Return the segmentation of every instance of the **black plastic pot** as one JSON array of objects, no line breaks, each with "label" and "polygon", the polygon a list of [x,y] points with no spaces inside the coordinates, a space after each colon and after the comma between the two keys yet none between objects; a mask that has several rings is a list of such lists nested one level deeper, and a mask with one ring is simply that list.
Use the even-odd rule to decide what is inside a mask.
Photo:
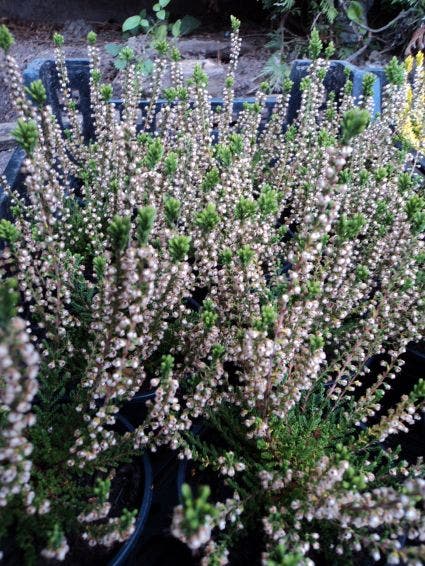
[{"label": "black plastic pot", "polygon": [[[152,502],[153,476],[152,468],[150,458],[146,453],[141,457],[144,476],[143,497],[139,509],[134,532],[122,546],[116,555],[108,564],[108,566],[124,566],[127,564],[139,542],[146,525],[150,512]],[[129,432],[135,431],[133,426],[124,416],[118,415],[118,423]]]},{"label": "black plastic pot", "polygon": [[[94,133],[93,122],[90,111],[89,70],[89,61],[85,59],[67,59],[66,63],[72,92],[78,99],[78,105],[82,118],[82,128],[83,134],[86,139],[92,138]],[[59,81],[54,60],[48,59],[35,59],[25,70],[23,75],[26,86],[34,80],[40,79],[46,88],[47,100],[62,127],[63,125],[63,109],[59,100]],[[370,69],[361,69],[345,61],[335,60],[330,63],[330,68],[325,78],[325,86],[328,93],[333,90],[339,93],[346,80],[345,70],[348,70],[353,84],[353,97],[359,97],[363,90],[363,77]],[[288,117],[288,122],[292,121],[295,116],[301,101],[300,81],[306,76],[310,62],[309,60],[295,60],[291,69],[291,79],[294,83],[291,95],[291,100]],[[379,68],[371,68],[370,70],[375,73],[378,79],[375,83],[373,93],[374,105],[373,114],[381,112],[381,77]],[[269,96],[266,103],[265,113],[262,117],[263,126],[269,117],[276,103],[276,96]],[[234,99],[234,111],[236,115],[242,109],[245,102],[255,102],[253,97]],[[123,110],[123,101],[119,99],[111,99],[120,114]],[[215,97],[211,102],[212,110],[223,104],[223,100]],[[141,100],[139,106],[143,113],[146,109],[150,101]],[[156,107],[156,113],[167,102],[163,100],[159,100]],[[155,130],[155,120],[151,129]]]},{"label": "black plastic pot", "polygon": [[140,393],[136,394],[133,398],[125,402],[122,406],[120,410],[120,414],[130,422],[132,426],[136,427],[140,425],[146,417],[147,411],[146,405],[146,401],[155,399],[155,392],[156,391],[152,390],[145,393]]},{"label": "black plastic pot", "polygon": [[[136,485],[139,493],[136,501],[130,503],[134,506],[138,504],[138,511],[135,523],[135,529],[131,536],[123,543],[114,548],[108,549],[101,547],[92,548],[85,545],[82,540],[74,534],[70,541],[70,550],[64,562],[73,566],[78,565],[86,566],[94,563],[106,566],[126,566],[134,554],[135,549],[139,546],[151,509],[153,476],[151,463],[149,455],[145,453],[133,460],[134,468],[138,468]],[[22,563],[23,559],[14,543],[17,533],[12,533],[13,535],[4,549],[4,562],[9,566],[15,566]],[[134,428],[128,420],[119,415],[113,429],[119,433],[133,432]],[[111,502],[114,507],[122,495],[122,479],[119,485],[111,490]],[[46,564],[46,560],[38,559],[36,564]],[[129,468],[125,463],[123,468]],[[120,510],[120,503],[116,509]],[[125,502],[123,506],[127,506]]]}]

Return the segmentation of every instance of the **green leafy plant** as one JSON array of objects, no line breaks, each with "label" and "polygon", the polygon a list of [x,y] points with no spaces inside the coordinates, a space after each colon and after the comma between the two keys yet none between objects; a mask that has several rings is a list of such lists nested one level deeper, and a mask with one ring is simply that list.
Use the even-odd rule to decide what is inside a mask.
[{"label": "green leafy plant", "polygon": [[[301,2],[297,0],[263,0],[262,4],[271,14],[271,19],[277,27],[270,35],[268,46],[273,52],[261,74],[270,80],[275,90],[279,91],[286,72],[285,64],[290,53],[305,52],[306,38],[315,26],[323,37],[332,37],[338,58],[353,61],[373,49],[378,51],[384,44],[384,51],[396,50],[405,45],[409,37],[409,32],[419,26],[425,15],[425,6],[423,0],[395,0],[385,1],[378,6],[377,2],[368,3],[362,0],[315,0],[307,2]],[[373,18],[373,24],[368,20]],[[304,37],[300,38],[300,31]]]},{"label": "green leafy plant", "polygon": [[[200,26],[200,20],[189,15],[170,23],[170,14],[165,8],[169,5],[171,0],[160,0],[153,5],[151,14],[145,8],[137,15],[131,16],[125,20],[122,26],[122,30],[125,36],[130,37],[144,35],[144,40],[142,48],[142,56],[137,58],[138,66],[144,75],[150,75],[153,68],[153,61],[147,54],[147,49],[149,45],[151,49],[158,49],[158,42],[164,42],[170,34],[173,40],[191,33]],[[107,53],[114,58],[115,67],[120,70],[125,68],[132,60],[125,56],[125,46],[114,43],[105,46]]]}]

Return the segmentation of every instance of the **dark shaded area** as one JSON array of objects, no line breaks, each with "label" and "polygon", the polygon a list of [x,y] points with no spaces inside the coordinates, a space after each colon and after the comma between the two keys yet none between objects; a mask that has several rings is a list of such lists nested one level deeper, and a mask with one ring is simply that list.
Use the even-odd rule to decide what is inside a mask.
[{"label": "dark shaded area", "polygon": [[[24,21],[64,23],[68,20],[81,19],[95,23],[103,22],[120,23],[126,18],[138,13],[144,8],[150,9],[152,5],[151,0],[123,0],[119,2],[115,0],[66,0],[66,2],[52,2],[52,0],[0,0],[0,17],[12,18]],[[206,21],[214,17],[214,24],[228,23],[229,14],[233,14],[246,20],[259,22],[259,18],[267,18],[260,1],[256,0],[173,0],[167,7],[171,14],[178,17],[187,14],[202,18]]]}]

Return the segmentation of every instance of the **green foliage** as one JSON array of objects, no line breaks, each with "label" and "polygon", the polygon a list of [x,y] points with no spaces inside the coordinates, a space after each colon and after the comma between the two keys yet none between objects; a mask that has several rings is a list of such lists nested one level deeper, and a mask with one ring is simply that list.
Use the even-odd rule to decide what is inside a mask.
[{"label": "green foliage", "polygon": [[[288,30],[292,29],[303,30],[303,37],[298,41],[291,38],[290,43],[295,44],[295,51],[306,44],[306,37],[313,27],[317,27],[323,37],[332,37],[336,44],[338,59],[344,59],[356,52],[360,40],[365,40],[366,33],[371,40],[369,47],[367,43],[364,48],[372,50],[382,43],[393,47],[404,48],[407,37],[399,33],[399,29],[416,29],[424,15],[425,9],[423,0],[391,0],[380,4],[376,13],[376,2],[371,6],[362,0],[350,0],[342,3],[335,0],[313,0],[309,2],[302,2],[298,0],[262,0],[263,7],[271,11],[271,23],[275,25],[271,36],[278,39],[277,43],[274,38],[269,46],[277,51],[272,56],[276,56],[276,61],[283,61],[293,50],[293,44],[288,50]],[[375,26],[368,20],[372,8]],[[325,51],[324,56],[329,59],[333,53]]]},{"label": "green foliage", "polygon": [[240,248],[239,249],[237,253],[239,259],[243,267],[245,268],[250,264],[253,259],[255,254],[251,247],[247,245],[245,245]]},{"label": "green foliage", "polygon": [[348,110],[344,113],[342,121],[342,142],[345,144],[349,142],[352,138],[358,135],[364,131],[368,127],[370,120],[370,116],[369,112],[365,109],[356,107]]},{"label": "green foliage", "polygon": [[261,311],[261,318],[254,323],[254,327],[261,331],[268,332],[272,330],[275,323],[278,317],[278,314],[276,306],[272,304],[267,304],[262,306]]},{"label": "green foliage", "polygon": [[16,142],[25,150],[28,155],[32,155],[33,152],[38,142],[38,131],[36,123],[32,120],[25,120],[19,117],[16,128],[12,131],[12,135]]},{"label": "green foliage", "polygon": [[182,485],[181,491],[183,512],[184,516],[181,527],[185,535],[189,537],[197,533],[204,525],[207,518],[213,518],[217,516],[217,511],[214,506],[208,501],[211,491],[208,486],[201,486],[198,491],[198,495],[194,497],[191,487],[186,483]]},{"label": "green foliage", "polygon": [[152,140],[152,136],[150,133],[146,132],[142,132],[137,135],[137,140],[139,144],[144,145],[148,145],[150,144]]},{"label": "green foliage", "polygon": [[362,186],[366,185],[369,181],[370,177],[370,175],[369,171],[365,170],[361,170],[359,174],[359,182],[361,186]]},{"label": "green foliage", "polygon": [[[303,113],[282,133],[285,96],[263,132],[251,131],[264,107],[262,93],[255,104],[246,104],[235,125],[223,120],[228,109],[208,123],[210,107],[193,87],[172,86],[164,93],[172,108],[165,108],[154,134],[150,124],[117,127],[106,122],[112,109],[103,103],[94,109],[99,138],[80,147],[77,133],[56,152],[56,129],[43,128],[42,160],[29,160],[31,206],[15,205],[17,226],[0,220],[0,237],[6,242],[0,296],[0,329],[8,340],[9,320],[18,312],[27,318],[31,339],[40,351],[39,391],[31,409],[38,419],[24,434],[33,445],[31,483],[35,490],[35,513],[27,513],[18,496],[0,514],[0,539],[15,533],[25,563],[37,563],[40,549],[78,540],[83,530],[107,529],[106,521],[82,526],[78,517],[107,502],[118,466],[141,454],[131,435],[114,431],[114,416],[147,375],[158,392],[155,402],[147,405],[148,420],[137,430],[140,446],[154,449],[171,441],[182,452],[192,450],[196,462],[220,472],[220,481],[241,496],[245,532],[254,533],[265,516],[286,534],[268,548],[264,563],[292,565],[311,557],[296,551],[320,532],[320,554],[340,536],[337,520],[310,520],[302,513],[315,499],[323,467],[344,469],[331,486],[332,496],[361,494],[380,485],[396,485],[401,464],[371,437],[357,447],[363,432],[357,424],[375,415],[386,387],[364,390],[359,380],[367,373],[361,361],[373,352],[398,349],[391,332],[386,344],[384,316],[391,316],[392,330],[410,337],[417,317],[415,299],[425,287],[424,259],[413,244],[388,267],[388,256],[374,260],[381,240],[396,219],[405,235],[410,221],[414,235],[425,228],[425,203],[410,172],[399,173],[397,151],[393,151],[388,130],[381,131],[363,153],[357,144],[345,164],[338,156],[350,154],[337,138],[340,116],[351,102],[343,97],[342,112],[331,95],[326,106],[315,96],[326,72],[318,62],[303,82]],[[188,538],[223,512],[228,502],[212,507],[206,490],[196,499],[187,486],[183,488],[183,525]],[[181,34],[181,23],[168,27],[165,0],[154,5],[155,31],[151,31],[151,14],[139,14],[139,25],[164,57],[178,59],[168,36]],[[341,139],[343,144],[365,129],[370,117],[357,107],[344,113]],[[136,67],[124,75],[131,88],[139,87],[141,69],[132,50],[119,48],[116,59]],[[212,524],[220,552],[237,537],[240,526],[236,511],[223,534]],[[137,513],[125,509],[114,514],[118,531],[125,533]],[[208,441],[190,433],[189,427],[199,416],[206,425]],[[90,76],[106,102],[113,95],[109,84],[101,86],[97,68]],[[320,57],[324,47],[315,29],[310,42],[311,57]],[[34,261],[27,273],[20,273],[19,255],[26,251]],[[423,380],[411,392],[412,403],[422,403],[425,387]],[[386,294],[393,290],[399,312],[386,311]],[[43,91],[34,84],[26,91],[41,106]],[[207,295],[199,310],[188,297],[194,292]],[[47,498],[51,503],[50,513],[40,513],[36,507]],[[372,78],[364,78],[365,97],[372,93]],[[203,87],[203,71],[195,70],[193,81]],[[265,490],[263,472],[269,473],[273,488]],[[365,194],[372,204],[356,214]],[[6,274],[18,272],[20,290]],[[100,451],[82,461],[83,449]],[[30,139],[21,132],[22,143],[30,148]],[[219,122],[217,139],[209,129]],[[290,545],[295,532],[301,544]],[[385,542],[386,526],[378,531]],[[346,248],[350,249],[350,261],[345,261]],[[322,185],[323,174],[332,178]],[[368,538],[369,528],[358,535]]]},{"label": "green foliage", "polygon": [[140,245],[146,245],[148,242],[150,234],[152,230],[155,219],[156,213],[155,207],[147,206],[138,210],[137,219],[137,237]]},{"label": "green foliage", "polygon": [[278,192],[271,187],[271,186],[266,184],[262,188],[261,192],[258,199],[258,207],[262,215],[267,216],[277,213],[278,209]]},{"label": "green foliage", "polygon": [[146,19],[142,19],[141,16],[137,15],[136,16],[132,16],[126,19],[122,25],[122,31],[125,32],[136,32],[139,28],[140,25],[142,28],[150,26],[149,25],[149,23]]},{"label": "green foliage", "polygon": [[215,148],[215,155],[218,162],[224,167],[228,167],[231,165],[233,158],[233,154],[231,150],[227,145],[221,144],[217,144]]},{"label": "green foliage", "polygon": [[55,46],[59,48],[63,46],[64,42],[64,36],[58,33],[54,33],[53,36],[53,41]]},{"label": "green foliage", "polygon": [[378,167],[374,172],[374,176],[377,181],[380,182],[388,176],[388,171],[386,167]]},{"label": "green foliage", "polygon": [[112,85],[108,84],[104,84],[102,85],[101,85],[99,90],[102,98],[105,102],[109,102],[112,96],[113,92],[113,90]]},{"label": "green foliage", "polygon": [[206,330],[209,331],[212,329],[216,322],[218,317],[217,313],[214,310],[214,306],[211,300],[208,299],[204,301],[201,316],[204,325]]},{"label": "green foliage", "polygon": [[396,57],[393,57],[390,61],[385,68],[385,74],[389,83],[399,86],[403,84],[405,73],[404,64],[398,62]]},{"label": "green foliage", "polygon": [[123,47],[118,44],[107,44],[105,47],[106,52],[114,58],[114,66],[119,70],[125,69],[129,64],[135,63],[137,69],[143,74],[150,74],[152,67],[152,61],[148,60],[137,60],[136,62],[134,51],[130,47],[126,46]]},{"label": "green foliage", "polygon": [[94,272],[96,275],[98,281],[102,281],[104,277],[105,273],[106,265],[106,258],[103,256],[96,256],[93,260],[93,266]]},{"label": "green foliage", "polygon": [[267,78],[271,92],[278,92],[282,90],[284,92],[289,92],[292,86],[292,81],[290,81],[289,76],[290,67],[286,61],[279,52],[277,53],[273,53],[268,59],[259,76]]},{"label": "green foliage", "polygon": [[220,181],[220,173],[218,169],[214,167],[210,170],[206,172],[204,177],[202,181],[202,189],[206,192],[208,192],[212,190]]},{"label": "green foliage", "polygon": [[241,23],[239,19],[232,15],[230,16],[231,24],[231,28],[233,32],[239,31]]},{"label": "green foliage", "polygon": [[220,217],[217,211],[214,203],[208,203],[202,211],[197,214],[196,219],[196,223],[202,230],[206,231],[210,231],[214,229],[217,225],[220,219]]},{"label": "green foliage", "polygon": [[376,216],[376,220],[380,226],[379,231],[380,235],[384,235],[387,231],[388,227],[392,225],[394,218],[394,214],[389,211],[388,203],[384,200],[380,200],[377,204]]},{"label": "green foliage", "polygon": [[105,51],[110,55],[114,57],[118,56],[122,48],[119,44],[116,44],[110,43],[105,46]]},{"label": "green foliage", "polygon": [[235,209],[235,216],[237,220],[243,221],[253,217],[257,211],[257,203],[253,199],[249,199],[242,197],[237,203]]},{"label": "green foliage", "polygon": [[6,53],[8,52],[11,47],[14,43],[14,38],[7,26],[1,23],[0,28],[0,49],[1,49]]},{"label": "green foliage", "polygon": [[190,247],[190,238],[186,236],[175,236],[169,240],[168,246],[171,258],[172,258],[173,262],[177,263],[183,261],[188,254]]},{"label": "green foliage", "polygon": [[129,62],[133,61],[135,54],[134,56],[134,51],[131,47],[127,46],[124,46],[120,52],[120,56],[124,61]]},{"label": "green foliage", "polygon": [[286,549],[284,544],[279,544],[273,548],[266,561],[264,566],[298,566],[302,561],[303,556],[299,553],[294,553],[290,552]]},{"label": "green foliage", "polygon": [[164,200],[164,210],[166,219],[169,225],[171,226],[176,223],[179,217],[181,206],[181,202],[173,197],[166,197]]},{"label": "green foliage", "polygon": [[168,103],[171,104],[177,97],[177,89],[173,87],[169,87],[164,89],[164,96]]},{"label": "green foliage", "polygon": [[303,77],[300,82],[300,88],[301,92],[303,92],[308,91],[311,87],[312,81],[310,77]]},{"label": "green foliage", "polygon": [[320,295],[322,288],[320,281],[314,280],[309,280],[306,285],[306,290],[307,298],[310,299],[314,299],[318,297]]},{"label": "green foliage", "polygon": [[287,129],[285,133],[285,139],[286,141],[291,142],[295,141],[298,129],[296,125],[295,124],[291,124]]},{"label": "green foliage", "polygon": [[198,28],[201,24],[200,20],[190,15],[186,15],[180,20],[180,31],[179,35],[182,36],[187,35],[191,33]]},{"label": "green foliage", "polygon": [[364,7],[362,3],[358,1],[354,0],[349,3],[346,14],[347,13],[349,19],[356,23],[361,22],[364,20]]},{"label": "green foliage", "polygon": [[193,80],[196,86],[201,87],[203,88],[207,86],[208,82],[208,77],[204,70],[202,69],[201,65],[197,63],[194,68],[193,75]]},{"label": "green foliage", "polygon": [[53,529],[49,531],[48,530],[47,536],[48,534],[48,547],[55,550],[59,549],[63,540],[64,536],[64,534],[60,527],[59,523],[54,523]]},{"label": "green foliage", "polygon": [[231,250],[227,248],[220,253],[220,262],[224,265],[230,265],[232,260],[232,255],[233,255]]},{"label": "green foliage", "polygon": [[406,212],[410,222],[411,222],[412,231],[415,235],[425,231],[425,199],[418,195],[413,195],[409,200],[406,205]]},{"label": "green foliage", "polygon": [[178,48],[174,47],[171,49],[171,53],[170,56],[172,61],[175,62],[179,62],[181,59],[181,54]]},{"label": "green foliage", "polygon": [[414,184],[411,173],[406,172],[400,172],[398,178],[398,187],[400,192],[403,193],[407,191],[411,188],[412,188]]},{"label": "green foliage", "polygon": [[169,45],[166,39],[164,38],[158,38],[160,39],[155,40],[153,44],[154,49],[156,50],[158,54],[163,56],[167,55],[167,54],[169,50]]},{"label": "green foliage", "polygon": [[16,316],[19,297],[17,280],[14,278],[5,278],[0,283],[0,328],[5,328],[12,317]]},{"label": "green foliage", "polygon": [[319,349],[323,349],[325,342],[323,337],[319,334],[315,335],[310,336],[309,341],[311,350],[314,352]]},{"label": "green foliage", "polygon": [[[123,22],[122,29],[125,34],[134,36],[142,33],[152,37],[153,41],[151,47],[155,45],[159,47],[162,54],[166,54],[168,47],[165,50],[160,47],[163,46],[168,34],[171,34],[172,38],[177,38],[188,34],[194,31],[200,25],[200,21],[195,17],[188,15],[173,22],[169,22],[169,12],[165,9],[171,0],[161,0],[152,6],[153,16],[149,15],[145,9],[141,11],[138,15],[131,16]],[[114,56],[119,55],[120,48],[118,45],[118,49],[114,47],[110,47],[110,54]]]},{"label": "green foliage", "polygon": [[118,253],[122,253],[128,245],[131,225],[131,220],[127,217],[123,217],[116,215],[112,220],[108,228],[108,232],[110,239],[112,248]]},{"label": "green foliage", "polygon": [[323,44],[320,38],[318,30],[314,28],[311,33],[308,48],[308,53],[310,58],[314,60],[318,58],[323,48]]},{"label": "green foliage", "polygon": [[39,79],[31,82],[29,86],[25,88],[26,93],[27,93],[38,106],[42,106],[46,103],[47,97],[46,91],[42,81]]},{"label": "green foliage", "polygon": [[111,483],[110,479],[97,478],[95,486],[93,491],[100,504],[106,503],[109,497],[110,487],[111,489]]},{"label": "green foliage", "polygon": [[126,68],[130,63],[134,62],[135,58],[134,50],[130,47],[129,46],[125,46],[120,49],[116,62],[115,60],[115,66],[120,70]]},{"label": "green foliage", "polygon": [[338,10],[335,6],[335,4],[334,0],[320,0],[319,7],[319,8],[321,12],[325,17],[327,21],[330,24],[334,23],[335,20],[338,15]]},{"label": "green foliage", "polygon": [[229,148],[231,152],[233,155],[237,155],[242,153],[244,147],[243,144],[243,138],[241,134],[235,133],[231,133],[229,136]]},{"label": "green foliage", "polygon": [[94,31],[90,31],[87,35],[87,40],[88,44],[92,46],[96,44],[97,39],[97,35]]},{"label": "green foliage", "polygon": [[322,82],[325,78],[327,73],[327,70],[324,68],[319,68],[317,71],[317,76]]},{"label": "green foliage", "polygon": [[[332,484],[332,496],[350,496],[353,492],[361,494],[387,482],[388,472],[397,461],[397,451],[386,453],[383,447],[375,444],[356,451],[349,404],[336,408],[327,397],[325,388],[319,385],[302,398],[300,404],[294,407],[284,419],[277,415],[269,421],[268,435],[251,441],[245,437],[244,424],[240,422],[238,410],[234,406],[225,405],[216,413],[210,415],[210,425],[213,431],[212,441],[204,442],[191,437],[191,446],[194,457],[201,467],[216,462],[221,451],[216,448],[225,443],[234,453],[235,461],[244,460],[246,469],[237,480],[227,482],[237,489],[244,503],[243,525],[253,532],[258,528],[257,517],[266,515],[269,522],[277,527],[293,530],[297,509],[304,509],[304,503],[313,503],[308,494],[311,486],[317,479],[317,467],[320,462],[336,467],[344,461],[346,468],[342,478]],[[296,547],[287,548],[281,543],[275,547],[269,546],[266,565],[274,566],[298,564],[306,557],[296,552]],[[326,545],[332,543],[339,534],[335,521],[322,520],[314,521],[313,528],[320,536],[322,549],[326,552]],[[273,478],[284,477],[287,471],[297,471],[296,480],[283,481],[281,487],[272,490],[262,489],[257,478],[260,471],[266,470]],[[311,521],[297,521],[296,531],[303,541],[312,530]],[[217,543],[237,540],[237,531],[229,530],[223,537],[220,533],[214,538]],[[425,393],[425,388],[422,383],[417,389],[417,398],[422,399]],[[323,348],[323,341],[315,335],[314,347]],[[258,417],[254,421],[260,427],[262,419]],[[299,504],[291,508],[295,499]],[[376,395],[377,402],[382,395]]]},{"label": "green foliage", "polygon": [[262,109],[261,105],[257,102],[249,103],[251,102],[244,102],[243,105],[243,109],[247,112],[255,114],[257,114],[261,113]]},{"label": "green foliage", "polygon": [[418,401],[422,401],[425,397],[425,380],[421,378],[414,386],[410,394],[409,393],[409,397],[412,403],[416,404]]},{"label": "green foliage", "polygon": [[339,221],[337,229],[337,233],[341,241],[351,240],[357,237],[361,231],[365,223],[365,218],[360,212],[349,217],[346,215],[342,215]]},{"label": "green foliage", "polygon": [[131,510],[131,511],[125,508],[122,513],[120,517],[119,528],[120,532],[125,533],[129,528],[132,524],[137,515],[137,509]]},{"label": "green foliage", "polygon": [[348,170],[343,170],[339,172],[339,177],[338,179],[339,183],[346,184],[352,181],[353,177],[352,172]]},{"label": "green foliage", "polygon": [[225,80],[225,87],[230,89],[231,88],[234,86],[234,78],[230,76],[227,76]]},{"label": "green foliage", "polygon": [[371,73],[366,73],[363,78],[363,94],[365,97],[369,97],[373,95],[373,88],[376,81],[376,76]]},{"label": "green foliage", "polygon": [[189,96],[188,89],[184,87],[177,87],[177,96],[179,100],[183,101],[187,101],[189,98]]},{"label": "green foliage", "polygon": [[324,55],[326,59],[331,59],[331,58],[334,54],[336,49],[333,41],[330,41],[325,49],[324,54]]},{"label": "green foliage", "polygon": [[13,244],[19,240],[21,236],[20,232],[13,223],[3,218],[0,222],[0,239],[4,240],[10,244]]},{"label": "green foliage", "polygon": [[161,376],[166,379],[167,379],[171,376],[174,366],[174,357],[168,354],[163,356],[162,355],[160,368]]},{"label": "green foliage", "polygon": [[162,142],[160,138],[154,138],[149,141],[146,153],[144,160],[144,164],[148,167],[148,169],[152,170],[158,165],[162,158],[164,153],[164,148]]},{"label": "green foliage", "polygon": [[336,138],[325,129],[321,129],[318,133],[318,141],[320,146],[325,147],[331,147],[336,145]]},{"label": "green foliage", "polygon": [[213,360],[216,361],[220,359],[225,353],[225,347],[220,344],[216,344],[212,346],[211,351],[211,355]]},{"label": "green foliage", "polygon": [[355,273],[356,277],[356,281],[359,282],[366,281],[369,276],[369,270],[366,266],[362,265],[358,265],[356,268],[356,272]]}]

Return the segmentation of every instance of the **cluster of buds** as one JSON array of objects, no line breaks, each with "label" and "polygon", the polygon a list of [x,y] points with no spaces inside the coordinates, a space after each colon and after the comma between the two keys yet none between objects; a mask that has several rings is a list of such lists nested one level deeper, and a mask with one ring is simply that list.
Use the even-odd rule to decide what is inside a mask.
[{"label": "cluster of buds", "polygon": [[239,497],[236,492],[233,498],[226,499],[225,502],[219,502],[214,505],[208,501],[210,490],[208,486],[203,486],[200,491],[197,497],[193,496],[191,488],[188,484],[183,484],[181,492],[183,501],[179,506],[175,507],[171,527],[171,533],[177,538],[188,545],[190,549],[197,550],[207,544],[210,540],[214,529],[224,530],[227,523],[233,524],[239,529],[243,528],[239,518],[244,510]]},{"label": "cluster of buds", "polygon": [[[35,416],[31,411],[33,399],[38,390],[37,376],[39,367],[39,356],[31,342],[25,321],[20,318],[14,317],[5,327],[0,329],[0,365],[3,384],[0,390],[0,409],[7,423],[6,427],[0,429],[0,461],[1,465],[0,482],[0,507],[5,507],[13,496],[23,495],[26,506],[30,508],[34,495],[30,483],[32,463],[31,456],[33,448],[27,437],[27,429],[35,424]],[[5,293],[13,292],[12,288],[6,287]]]},{"label": "cluster of buds", "polygon": [[109,518],[106,523],[101,523],[93,526],[82,533],[82,538],[92,547],[99,545],[109,548],[118,542],[123,542],[131,536],[135,529],[137,510],[131,511],[124,509],[121,516]]}]

